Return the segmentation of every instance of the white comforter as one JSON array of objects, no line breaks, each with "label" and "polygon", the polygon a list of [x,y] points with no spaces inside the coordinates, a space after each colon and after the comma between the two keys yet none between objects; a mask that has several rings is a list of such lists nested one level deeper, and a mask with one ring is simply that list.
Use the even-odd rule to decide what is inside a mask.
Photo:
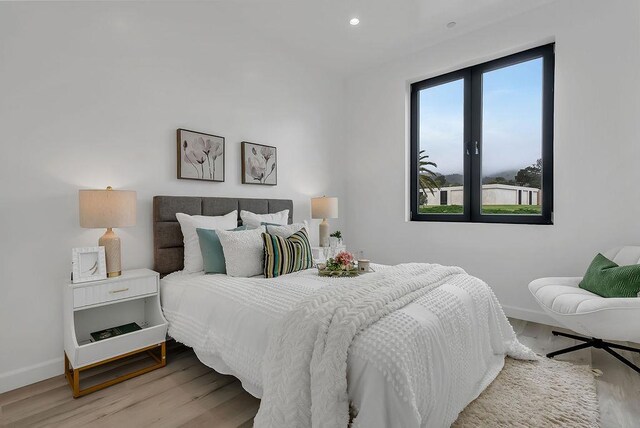
[{"label": "white comforter", "polygon": [[[163,308],[170,323],[169,332],[172,337],[194,348],[199,358],[214,369],[237,376],[249,392],[259,397],[265,392],[256,424],[264,426],[308,426],[312,420],[315,426],[345,426],[347,403],[351,402],[356,417],[354,426],[437,427],[450,425],[467,404],[478,396],[502,368],[505,353],[517,358],[534,358],[532,353],[519,344],[495,297],[487,285],[458,268],[415,264],[392,267],[352,280],[318,278],[312,270],[273,279],[173,274],[162,280]],[[344,294],[349,294],[351,304],[344,304]],[[314,334],[299,337],[300,330]],[[320,306],[323,310],[309,311]]]}]

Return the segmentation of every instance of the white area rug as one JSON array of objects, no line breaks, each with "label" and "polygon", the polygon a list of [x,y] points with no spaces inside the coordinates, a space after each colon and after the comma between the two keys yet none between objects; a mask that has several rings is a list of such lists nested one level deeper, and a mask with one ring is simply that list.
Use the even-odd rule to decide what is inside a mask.
[{"label": "white area rug", "polygon": [[518,361],[506,357],[504,368],[494,381],[477,399],[467,406],[452,427],[565,427],[579,428],[586,427],[599,427],[599,411],[594,374],[588,366],[580,366],[566,362],[551,360],[543,357],[538,361]]}]

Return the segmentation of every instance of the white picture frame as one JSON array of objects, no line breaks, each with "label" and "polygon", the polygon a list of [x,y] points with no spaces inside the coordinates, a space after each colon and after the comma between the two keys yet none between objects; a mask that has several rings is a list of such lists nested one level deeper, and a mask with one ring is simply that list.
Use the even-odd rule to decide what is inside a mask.
[{"label": "white picture frame", "polygon": [[100,246],[98,247],[81,247],[72,249],[72,283],[82,283],[107,279],[105,251],[105,247]]}]

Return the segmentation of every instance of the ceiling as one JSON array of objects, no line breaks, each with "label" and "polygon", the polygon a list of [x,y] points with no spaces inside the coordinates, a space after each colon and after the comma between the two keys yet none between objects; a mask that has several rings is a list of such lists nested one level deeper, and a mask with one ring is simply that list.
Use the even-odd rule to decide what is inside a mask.
[{"label": "ceiling", "polygon": [[[297,0],[293,1],[263,0],[237,0],[233,2],[219,2],[216,6],[225,8],[229,15],[241,20],[243,26],[251,29],[312,61],[318,61],[325,67],[338,73],[351,74],[417,51],[438,42],[547,4],[555,0]],[[359,17],[360,24],[354,27],[349,24],[351,17]],[[446,24],[454,20],[458,24],[450,30]]]},{"label": "ceiling", "polygon": [[[152,38],[158,35],[149,30],[153,28],[165,35],[173,31],[191,35],[195,44],[213,40],[247,39],[256,46],[267,44],[295,58],[326,71],[348,76],[421,50],[429,46],[559,0],[237,0],[175,1],[153,0],[142,2],[84,2],[80,1],[68,2],[46,2],[51,7],[42,9],[43,13],[76,13],[77,26],[64,30],[72,33],[88,26],[96,31],[103,31],[103,21],[112,23],[112,31],[137,31],[137,36]],[[25,10],[37,10],[35,3],[24,1]],[[354,27],[348,23],[353,16],[359,18],[360,24]],[[447,22],[457,22],[455,28],[447,28]]]}]

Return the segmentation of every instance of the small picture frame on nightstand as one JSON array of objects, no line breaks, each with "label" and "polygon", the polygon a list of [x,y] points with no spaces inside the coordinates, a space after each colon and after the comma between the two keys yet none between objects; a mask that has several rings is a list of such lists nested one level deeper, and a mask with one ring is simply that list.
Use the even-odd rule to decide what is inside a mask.
[{"label": "small picture frame on nightstand", "polygon": [[99,247],[81,247],[72,249],[72,283],[81,283],[107,279],[106,267],[105,248],[101,246]]}]

